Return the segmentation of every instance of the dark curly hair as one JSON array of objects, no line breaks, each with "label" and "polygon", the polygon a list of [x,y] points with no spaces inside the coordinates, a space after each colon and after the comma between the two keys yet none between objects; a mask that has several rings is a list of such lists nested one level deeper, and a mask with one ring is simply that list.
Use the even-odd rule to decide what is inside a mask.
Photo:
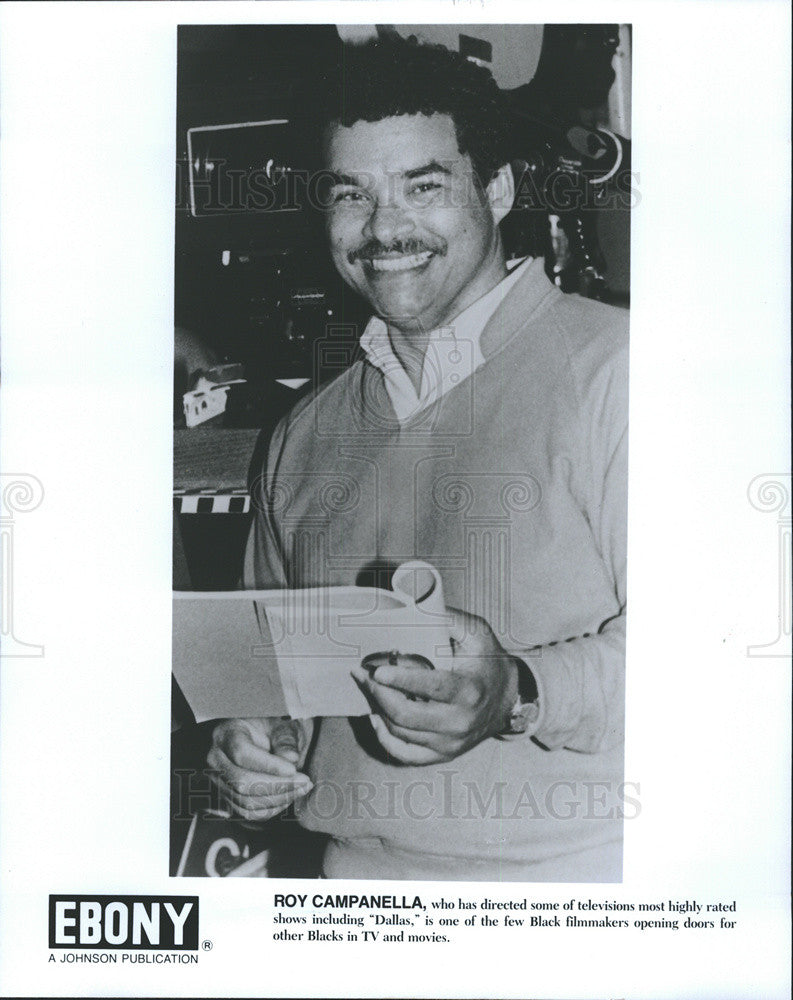
[{"label": "dark curly hair", "polygon": [[455,123],[459,151],[470,156],[475,173],[481,183],[485,186],[501,166],[510,161],[509,139],[510,131],[508,108],[502,93],[488,70],[439,45],[425,45],[392,34],[358,46],[346,45],[342,48],[338,73],[320,87],[318,114],[322,130],[335,123],[350,127],[358,120],[374,122],[393,116],[421,114],[448,114]]}]

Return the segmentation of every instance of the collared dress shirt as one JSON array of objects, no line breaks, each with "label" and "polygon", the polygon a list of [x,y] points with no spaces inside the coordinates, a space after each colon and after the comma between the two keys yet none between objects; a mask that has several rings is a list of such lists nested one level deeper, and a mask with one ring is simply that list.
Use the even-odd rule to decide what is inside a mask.
[{"label": "collared dress shirt", "polygon": [[408,375],[393,349],[387,325],[383,320],[375,316],[368,323],[361,337],[361,347],[369,362],[382,372],[386,389],[398,421],[403,423],[429,407],[484,364],[485,359],[480,346],[481,335],[489,320],[532,260],[528,258],[514,262],[507,276],[487,293],[469,306],[448,325],[434,329],[430,333],[423,365],[420,389],[417,393]]}]

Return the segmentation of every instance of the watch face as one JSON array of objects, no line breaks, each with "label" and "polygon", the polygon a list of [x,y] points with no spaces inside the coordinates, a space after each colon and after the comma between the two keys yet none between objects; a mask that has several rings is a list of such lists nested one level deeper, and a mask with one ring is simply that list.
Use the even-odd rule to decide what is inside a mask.
[{"label": "watch face", "polygon": [[529,720],[527,710],[530,706],[523,705],[518,710],[513,712],[510,718],[510,731],[513,733],[525,733],[529,724]]},{"label": "watch face", "polygon": [[520,702],[513,710],[510,717],[510,731],[513,733],[522,733],[526,732],[530,725],[535,722],[539,714],[539,705],[535,702],[524,703]]}]

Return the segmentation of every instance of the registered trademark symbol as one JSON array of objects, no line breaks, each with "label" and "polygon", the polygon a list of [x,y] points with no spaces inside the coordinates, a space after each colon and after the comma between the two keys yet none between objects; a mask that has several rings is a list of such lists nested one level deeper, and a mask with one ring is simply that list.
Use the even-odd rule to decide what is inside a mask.
[{"label": "registered trademark symbol", "polygon": [[213,945],[212,940],[206,939],[202,941],[202,949],[205,951],[209,951],[213,949]]}]

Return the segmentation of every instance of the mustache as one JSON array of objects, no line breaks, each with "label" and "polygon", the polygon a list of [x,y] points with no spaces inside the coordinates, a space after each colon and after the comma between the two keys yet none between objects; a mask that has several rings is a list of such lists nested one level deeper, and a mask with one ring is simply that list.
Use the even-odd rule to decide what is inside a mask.
[{"label": "mustache", "polygon": [[445,255],[449,246],[443,240],[433,244],[422,239],[407,239],[405,240],[396,240],[387,245],[383,244],[376,240],[369,240],[357,248],[348,252],[347,257],[348,261],[351,265],[360,259],[369,260],[375,257],[382,257],[390,255],[403,255],[408,256],[428,252],[438,255]]}]

